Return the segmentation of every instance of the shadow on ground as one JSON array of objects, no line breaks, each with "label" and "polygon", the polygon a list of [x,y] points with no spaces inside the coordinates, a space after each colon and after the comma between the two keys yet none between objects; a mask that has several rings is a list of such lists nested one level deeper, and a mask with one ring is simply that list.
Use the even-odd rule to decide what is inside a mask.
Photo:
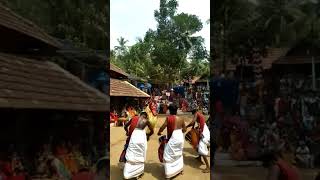
[{"label": "shadow on ground", "polygon": [[[123,173],[121,169],[117,166],[113,165],[111,165],[110,168],[110,172],[113,172],[111,173],[110,174],[110,180],[115,180],[120,179],[118,180],[123,179]],[[122,176],[120,177],[116,175],[118,175],[121,174]]]},{"label": "shadow on ground", "polygon": [[146,173],[150,173],[151,176],[157,179],[165,179],[164,168],[160,163],[156,162],[151,162],[153,163],[146,163],[145,166],[145,171]]}]

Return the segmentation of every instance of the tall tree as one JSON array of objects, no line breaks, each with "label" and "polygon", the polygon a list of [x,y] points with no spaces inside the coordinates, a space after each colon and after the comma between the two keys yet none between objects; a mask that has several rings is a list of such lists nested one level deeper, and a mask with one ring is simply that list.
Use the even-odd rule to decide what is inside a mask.
[{"label": "tall tree", "polygon": [[81,47],[86,47],[94,49],[105,50],[109,49],[107,46],[108,35],[107,28],[109,23],[108,20],[108,5],[106,1],[100,0],[97,1],[93,0],[49,0],[45,1],[39,0],[0,0],[8,5],[8,6],[19,14],[33,21],[38,25],[46,30],[50,34],[57,38],[70,40],[75,43],[76,46]]},{"label": "tall tree", "polygon": [[[200,31],[203,27],[202,23],[197,16],[185,13],[177,13],[178,2],[175,0],[160,0],[160,5],[159,9],[155,11],[154,16],[157,23],[157,27],[155,30],[149,29],[143,38],[138,39],[136,43],[127,49],[125,45],[126,40],[122,38],[118,39],[119,45],[115,48],[116,54],[115,62],[118,64],[122,64],[122,67],[129,73],[153,81],[164,83],[172,83],[180,81],[184,78],[195,75],[201,75],[205,72],[208,72],[205,61],[208,57],[208,53],[204,45],[204,39],[200,36],[195,36],[194,34]],[[191,73],[187,71],[195,71]]]},{"label": "tall tree", "polygon": [[265,35],[269,37],[271,41],[269,43],[273,45],[278,47],[282,46],[286,46],[292,42],[292,41],[297,40],[299,36],[296,24],[300,23],[304,16],[304,13],[299,9],[298,5],[298,1],[286,0],[273,0],[265,1],[262,0],[258,1],[258,5],[257,11],[259,12],[259,16],[257,17],[255,22],[260,25],[264,27]]},{"label": "tall tree", "polygon": [[299,7],[304,14],[305,14],[301,23],[297,25],[296,29],[300,30],[299,34],[301,34],[303,38],[304,38],[315,46],[320,46],[320,43],[318,43],[320,39],[320,1],[318,0],[305,0],[300,2]]},{"label": "tall tree", "polygon": [[151,53],[152,59],[154,64],[162,67],[168,71],[162,75],[169,82],[173,82],[181,79],[181,73],[182,69],[187,63],[187,57],[189,56],[194,59],[203,59],[207,57],[207,52],[204,46],[204,41],[202,37],[196,36],[192,36],[197,32],[201,30],[203,26],[201,21],[197,16],[184,13],[177,13],[178,2],[175,0],[160,0],[160,6],[159,10],[155,11],[155,18],[158,24],[157,30],[149,32],[150,37],[153,37],[152,44],[152,49]]},{"label": "tall tree", "polygon": [[[227,62],[232,54],[239,50],[239,47],[233,45],[235,44],[240,45],[239,41],[240,39],[237,33],[242,33],[241,38],[242,43],[246,43],[248,41],[247,38],[243,38],[249,34],[250,34],[250,30],[245,28],[255,27],[255,25],[250,23],[252,19],[256,16],[255,9],[256,5],[250,1],[244,0],[214,0],[213,5],[215,10],[213,13],[213,22],[211,26],[213,30],[212,33],[212,38],[214,42],[213,47],[212,57],[216,60],[218,59],[222,60],[222,70],[225,71]],[[247,39],[244,42],[243,39]],[[242,30],[247,29],[244,31]]]},{"label": "tall tree", "polygon": [[119,37],[121,38],[117,39],[119,45],[114,48],[118,56],[123,56],[127,53],[128,49],[128,47],[126,45],[128,41],[126,40],[122,37]]}]

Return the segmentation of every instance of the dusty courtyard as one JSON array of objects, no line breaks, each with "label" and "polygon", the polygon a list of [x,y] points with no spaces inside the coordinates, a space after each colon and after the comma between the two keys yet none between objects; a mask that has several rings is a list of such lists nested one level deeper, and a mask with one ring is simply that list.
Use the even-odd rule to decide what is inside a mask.
[{"label": "dusty courtyard", "polygon": [[[267,170],[261,167],[225,167],[217,166],[212,174],[214,180],[257,180],[266,179]],[[123,179],[123,174],[122,170],[118,166],[118,162],[121,151],[122,152],[124,144],[126,139],[125,132],[123,127],[111,127],[110,130],[111,134],[110,135],[110,153],[111,157],[110,162],[110,180],[116,180]],[[148,145],[147,160],[145,166],[145,174],[142,178],[142,180],[159,180],[164,179],[164,169],[159,161],[157,151],[159,146],[158,141],[158,136],[155,134],[149,139]],[[178,176],[175,180],[210,180],[210,174],[205,174],[200,171],[205,168],[205,165],[201,164],[194,159],[196,157],[196,153],[189,144],[190,143],[185,142],[184,155],[184,173],[182,176]],[[300,170],[300,173],[303,179],[310,180],[314,180],[315,177],[319,170],[320,169],[314,169],[312,170]],[[158,122],[156,126],[155,132],[156,134],[159,128],[162,124],[165,118],[164,114],[158,117]],[[192,117],[191,114],[179,115],[185,119],[186,125],[190,122]],[[166,132],[164,130],[164,135]]]},{"label": "dusty courtyard", "polygon": [[[147,159],[145,166],[145,173],[141,180],[159,180],[164,179],[164,169],[159,161],[158,156],[158,148],[159,146],[157,133],[159,128],[162,124],[165,118],[165,115],[160,115],[155,129],[155,133],[148,142]],[[116,180],[123,179],[123,174],[122,170],[118,167],[118,163],[119,157],[123,149],[125,143],[126,137],[123,127],[111,127],[110,130],[110,177],[111,180]],[[194,159],[197,155],[188,142],[185,142],[184,155],[184,174],[177,177],[175,180],[210,180],[210,173],[205,174],[200,171],[206,167]],[[190,122],[192,118],[192,114],[188,114],[184,115],[179,115],[184,118],[186,123]],[[162,133],[165,134],[166,130]]]}]

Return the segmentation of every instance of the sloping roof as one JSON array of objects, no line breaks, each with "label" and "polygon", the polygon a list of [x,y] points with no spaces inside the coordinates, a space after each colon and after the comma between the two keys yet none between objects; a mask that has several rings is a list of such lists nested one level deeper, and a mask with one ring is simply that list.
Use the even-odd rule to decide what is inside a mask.
[{"label": "sloping roof", "polygon": [[[276,64],[311,64],[312,62],[312,58],[309,56],[286,56],[281,58],[275,62],[273,63]],[[314,60],[315,63],[320,63],[320,57],[315,57]]]},{"label": "sloping roof", "polygon": [[197,76],[192,79],[192,84],[196,83],[197,81],[201,79],[201,76]]},{"label": "sloping roof", "polygon": [[[267,56],[262,59],[262,67],[265,69],[269,69],[273,66],[271,65],[280,58],[286,55],[286,54],[289,50],[289,48],[271,48],[267,50]],[[226,69],[229,70],[236,70],[237,65],[241,65],[239,64],[233,64],[229,63],[226,65]]]},{"label": "sloping roof", "polygon": [[267,57],[263,58],[262,63],[262,67],[263,65],[264,69],[269,69],[273,66],[271,65],[280,58],[286,55],[286,54],[289,50],[289,48],[270,48],[272,49],[268,49],[267,54],[268,54]]},{"label": "sloping roof", "polygon": [[146,98],[150,97],[148,94],[142,91],[131,84],[129,82],[122,80],[115,79],[111,78],[110,81],[110,96],[114,96],[131,97],[142,97]]},{"label": "sloping roof", "polygon": [[85,111],[104,112],[109,110],[109,97],[89,86],[54,63],[46,61],[40,61],[24,58],[2,53],[0,53],[0,108],[34,109],[43,109],[66,110]]},{"label": "sloping roof", "polygon": [[62,45],[55,39],[49,35],[43,30],[34,24],[30,21],[18,15],[0,3],[0,26],[3,26],[9,29],[11,29],[29,36],[41,41],[47,44],[56,48],[60,48]]},{"label": "sloping roof", "polygon": [[128,74],[121,69],[115,65],[111,63],[110,64],[110,71],[112,71],[123,76],[127,77],[130,75]]}]

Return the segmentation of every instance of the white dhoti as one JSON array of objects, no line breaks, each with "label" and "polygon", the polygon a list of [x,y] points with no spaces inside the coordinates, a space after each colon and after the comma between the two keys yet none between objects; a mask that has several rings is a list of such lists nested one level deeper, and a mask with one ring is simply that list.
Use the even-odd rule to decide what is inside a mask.
[{"label": "white dhoti", "polygon": [[183,153],[184,141],[184,137],[183,133],[181,129],[177,130],[174,130],[171,137],[165,147],[164,152],[164,162],[165,174],[167,178],[170,178],[175,176],[180,173],[183,169],[184,162],[183,161]]},{"label": "white dhoti", "polygon": [[210,146],[210,132],[206,124],[205,123],[201,139],[200,140],[198,146],[198,151],[199,155],[204,156],[208,156],[209,154],[208,146]]},{"label": "white dhoti", "polygon": [[147,141],[146,134],[145,130],[135,129],[132,134],[126,152],[126,161],[124,169],[124,177],[125,179],[129,179],[137,177],[144,173],[144,164],[146,157],[147,145]]}]

